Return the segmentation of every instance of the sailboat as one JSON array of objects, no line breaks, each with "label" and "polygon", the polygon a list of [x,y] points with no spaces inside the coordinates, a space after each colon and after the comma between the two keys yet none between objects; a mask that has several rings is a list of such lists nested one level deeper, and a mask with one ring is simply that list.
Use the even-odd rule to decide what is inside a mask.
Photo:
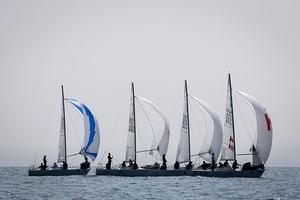
[{"label": "sailboat", "polygon": [[[54,176],[77,175],[86,175],[90,170],[89,166],[88,157],[92,162],[96,159],[98,152],[100,141],[99,127],[97,119],[86,105],[74,99],[65,99],[64,94],[64,89],[61,85],[62,93],[62,104],[61,121],[59,139],[58,158],[57,163],[63,163],[63,167],[54,166],[45,168],[47,167],[42,168],[42,166],[38,168],[34,167],[35,166],[30,167],[28,172],[29,176]],[[69,102],[75,108],[81,113],[83,118],[84,124],[84,141],[79,153],[73,155],[81,154],[86,159],[85,163],[89,167],[72,168],[68,168],[67,161],[68,156],[67,155],[67,136],[65,114],[65,101]]]},{"label": "sailboat", "polygon": [[[133,162],[138,164],[139,161],[137,157],[138,153],[148,152],[152,156],[156,155],[162,159],[163,155],[167,154],[168,147],[170,134],[170,129],[168,121],[165,116],[161,113],[155,104],[148,100],[135,96],[134,83],[132,83],[131,86],[130,110],[129,119],[129,124],[127,140],[126,148],[125,161],[127,163]],[[153,140],[151,147],[151,149],[137,151],[137,134],[142,134],[137,132],[136,109],[136,101],[145,103],[155,112],[157,113],[160,118],[163,122],[163,127],[160,139],[158,140]],[[131,167],[123,167],[111,169],[106,169],[99,167],[96,170],[96,175],[101,175],[124,176],[164,176],[168,175],[168,170],[150,169],[143,169],[136,167],[137,168]],[[152,130],[154,125],[155,124],[151,124]]]},{"label": "sailboat", "polygon": [[[202,171],[201,175],[205,176],[222,177],[259,177],[263,174],[265,170],[264,166],[268,159],[271,150],[273,133],[271,124],[271,120],[268,113],[264,107],[253,97],[243,92],[235,90],[236,92],[242,96],[251,106],[255,112],[256,122],[256,142],[250,146],[250,148],[252,159],[252,164],[248,162],[243,165],[241,169],[237,169],[235,170],[230,167],[222,167],[218,168],[214,171]],[[232,95],[233,91],[231,83],[231,77],[228,73],[227,95],[226,102],[226,112],[224,125],[223,144],[222,146],[221,161],[237,161],[236,145],[234,112],[233,99]]]},{"label": "sailboat", "polygon": [[[204,101],[200,100],[193,96],[188,94],[187,83],[185,79],[184,96],[184,105],[182,123],[179,142],[177,149],[176,162],[180,163],[188,163],[192,162],[192,157],[197,156],[201,158],[205,161],[210,162],[212,161],[213,153],[216,159],[220,154],[222,142],[222,137],[223,135],[221,121],[217,115]],[[208,137],[205,137],[204,141],[201,147],[199,152],[197,154],[191,155],[190,128],[189,100],[195,101],[199,105],[207,112],[211,119],[213,123],[213,132],[208,134],[213,134],[209,142]],[[188,175],[197,175],[197,171],[186,171],[185,173]],[[185,168],[180,168],[183,169]]]}]

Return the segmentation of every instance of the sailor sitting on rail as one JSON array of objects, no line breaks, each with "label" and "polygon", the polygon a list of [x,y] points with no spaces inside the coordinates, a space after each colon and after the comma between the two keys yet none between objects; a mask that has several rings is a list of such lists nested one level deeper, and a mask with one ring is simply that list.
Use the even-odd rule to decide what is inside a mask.
[{"label": "sailor sitting on rail", "polygon": [[192,169],[193,165],[192,166],[192,161],[191,161],[186,165],[186,169]]},{"label": "sailor sitting on rail", "polygon": [[232,167],[234,170],[238,169],[240,165],[237,163],[237,160],[235,160],[232,165]]},{"label": "sailor sitting on rail", "polygon": [[174,169],[179,169],[180,165],[178,161],[177,160],[174,164]]},{"label": "sailor sitting on rail", "polygon": [[209,168],[210,164],[205,162],[204,160],[203,162],[199,167],[204,170],[207,170]]},{"label": "sailor sitting on rail", "polygon": [[87,157],[85,156],[84,155],[85,160],[86,161],[80,164],[80,169],[89,169],[90,167],[90,162],[89,162]]}]

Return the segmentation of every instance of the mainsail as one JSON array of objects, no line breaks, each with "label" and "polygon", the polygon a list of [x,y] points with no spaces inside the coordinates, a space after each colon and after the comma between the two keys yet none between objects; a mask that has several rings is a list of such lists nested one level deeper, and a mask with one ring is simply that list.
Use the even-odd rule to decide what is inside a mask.
[{"label": "mainsail", "polygon": [[[193,96],[190,97],[195,100],[198,103],[204,108],[211,118],[213,122],[213,132],[211,141],[208,141],[209,137],[206,137],[200,150],[199,155],[200,157],[208,162],[211,162],[212,154],[213,152],[215,155],[215,159],[218,159],[220,154],[222,144],[223,132],[221,122],[219,118],[215,112],[211,109],[209,105]],[[210,142],[209,146],[208,144]]]},{"label": "mainsail", "polygon": [[273,133],[272,134],[272,130],[271,121],[269,115],[266,110],[262,105],[258,103],[256,99],[249,95],[245,93],[240,91],[235,91],[241,95],[250,103],[254,110],[256,115],[257,130],[256,143],[252,148],[253,154],[253,165],[256,165],[265,164],[269,156],[271,150]]},{"label": "mainsail", "polygon": [[130,160],[136,160],[136,140],[135,142],[136,137],[136,133],[135,118],[135,103],[134,86],[132,82],[131,94],[130,103],[129,121],[128,134],[127,139],[126,150],[125,161],[127,162]]},{"label": "mainsail", "polygon": [[[137,98],[134,93],[134,85],[132,82],[131,92],[130,105],[129,120],[129,124],[127,140],[126,149],[125,161],[130,161],[128,160],[136,161],[136,126],[135,105],[135,101],[136,99],[141,101],[145,103],[151,107],[151,109],[155,111],[160,117],[163,121],[164,126],[163,131],[163,132],[159,141],[158,142],[155,138],[156,133],[154,131],[153,135],[154,134],[152,145],[150,150],[142,151],[139,152],[146,152],[148,151],[152,156],[157,152],[162,159],[163,154],[165,154],[166,155],[168,147],[169,142],[170,130],[169,124],[167,120],[163,114],[158,110],[157,106],[148,100],[147,100],[143,98]],[[144,109],[144,111],[147,117],[152,128],[153,132],[154,130],[148,115],[147,114]]]},{"label": "mainsail", "polygon": [[71,99],[67,99],[68,101],[80,111],[83,117],[84,123],[84,141],[82,147],[79,153],[88,157],[93,161],[95,160],[97,156],[100,143],[100,135],[98,122],[94,115],[92,113],[87,106],[82,103],[78,102],[77,100]]},{"label": "mainsail", "polygon": [[233,112],[232,108],[233,108],[232,96],[232,92],[230,75],[229,73],[228,79],[227,92],[226,105],[225,110],[226,108],[226,114],[225,118],[224,127],[223,142],[222,149],[221,160],[235,160],[235,144],[234,129],[234,125]]},{"label": "mainsail", "polygon": [[[152,144],[151,149],[149,152],[151,156],[155,155],[156,150],[162,159],[163,155],[166,155],[167,153],[169,143],[170,133],[170,128],[169,123],[165,116],[162,113],[157,107],[155,104],[148,100],[143,98],[138,97],[138,100],[142,101],[149,105],[160,117],[163,121],[163,125],[164,125],[162,134],[160,133],[155,132],[153,133],[154,135]],[[161,136],[159,141],[156,139],[156,135],[159,136]]]},{"label": "mainsail", "polygon": [[183,114],[181,130],[180,135],[179,143],[177,149],[176,161],[180,162],[181,163],[190,161],[190,147],[189,134],[189,130],[188,105],[188,101],[187,84],[185,80],[184,104],[183,113]]},{"label": "mainsail", "polygon": [[66,140],[65,135],[65,123],[64,108],[63,103],[65,102],[62,102],[61,118],[60,129],[59,138],[58,155],[58,162],[62,162],[65,161],[66,163],[66,149],[65,145],[66,143],[65,138]]}]

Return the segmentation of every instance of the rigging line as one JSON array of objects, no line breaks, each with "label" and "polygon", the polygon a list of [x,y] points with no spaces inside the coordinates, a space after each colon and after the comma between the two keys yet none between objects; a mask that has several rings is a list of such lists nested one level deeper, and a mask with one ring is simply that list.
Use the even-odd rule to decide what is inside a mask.
[{"label": "rigging line", "polygon": [[72,156],[74,157],[71,158],[74,158],[70,161],[67,162],[70,163],[75,162],[73,161],[79,157]]},{"label": "rigging line", "polygon": [[146,152],[144,152],[138,155],[141,155],[141,159],[138,159],[142,161],[139,163],[146,164],[145,160],[148,161],[150,160],[150,162],[156,162],[157,159],[153,156]]},{"label": "rigging line", "polygon": [[249,137],[252,144],[252,146],[254,142],[251,136],[250,131],[246,123],[243,115],[240,109],[239,105],[236,100],[236,97],[233,95],[232,95],[234,99],[235,104],[239,114],[240,114],[241,117],[240,117],[246,129],[247,134]]},{"label": "rigging line", "polygon": [[[256,113],[252,105],[248,100],[246,97],[241,94],[236,90],[234,90],[235,92],[236,93],[240,95],[245,102],[246,100],[246,102],[250,107],[254,115],[256,115]],[[257,129],[254,130],[256,130],[255,133],[255,137],[253,138],[257,137]],[[253,142],[254,144],[254,141]]]},{"label": "rigging line", "polygon": [[201,153],[190,155],[193,157],[198,157],[203,154],[208,154],[210,152],[201,152]]},{"label": "rigging line", "polygon": [[147,154],[149,158],[152,162],[157,162],[158,159],[153,157],[154,156],[150,156],[149,154]]},{"label": "rigging line", "polygon": [[197,109],[199,109],[203,119],[204,119],[204,125],[205,123],[204,132],[204,137],[202,145],[200,146],[200,150],[198,151],[201,151],[201,147],[202,147],[208,144],[204,143],[207,141],[208,135],[208,122],[204,114],[203,110],[200,109],[200,107]]},{"label": "rigging line", "polygon": [[147,150],[142,150],[135,152],[138,153],[142,153],[146,152],[157,151],[157,149],[151,149]]},{"label": "rigging line", "polygon": [[144,163],[144,161],[146,158],[147,153],[142,153],[142,155],[140,156],[138,160],[139,160],[139,164]]},{"label": "rigging line", "polygon": [[247,155],[257,155],[254,153],[239,153],[241,154],[236,154],[240,156]]},{"label": "rigging line", "polygon": [[[136,137],[137,142],[136,143],[136,150],[138,145],[137,146],[138,142],[141,146],[145,146],[143,143],[142,139],[141,138],[143,137]],[[139,132],[140,132],[140,130],[139,123],[136,123],[136,133],[135,134]]]},{"label": "rigging line", "polygon": [[[68,108],[65,108],[65,109],[67,113],[68,117],[67,120],[68,118],[71,123],[72,131],[73,133],[74,131],[79,147],[81,148],[80,142],[78,141],[80,141],[79,138],[78,134],[77,129],[76,129],[74,124],[70,113]],[[82,116],[80,117],[84,118]],[[81,119],[83,120],[85,119]]]},{"label": "rigging line", "polygon": [[[111,138],[115,138],[115,134],[118,138],[118,135],[116,135],[117,130],[116,132],[116,130],[118,126],[115,126],[115,124],[121,124],[121,118],[120,120],[121,113],[122,112],[118,111],[116,116],[115,114],[112,120],[113,124],[112,122],[113,126],[109,128],[111,130],[108,132],[112,134],[110,134]],[[99,126],[99,132],[101,132],[102,124],[99,122],[103,121],[101,119],[97,117],[98,122]],[[94,114],[96,115],[94,116],[100,116],[98,115]],[[115,109],[118,110],[120,109]]]},{"label": "rigging line", "polygon": [[196,157],[194,164],[197,163],[199,164],[201,159],[200,160],[200,156]]},{"label": "rigging line", "polygon": [[[202,147],[207,144],[205,144],[205,143],[207,139],[208,135],[207,132],[208,134],[208,128],[207,119],[205,117],[203,110],[198,107],[198,109],[199,109],[202,116],[204,120],[205,124],[205,129],[203,130],[205,130],[203,142],[201,146],[200,145],[200,150],[201,152],[201,147]],[[201,103],[197,101],[195,97],[191,96],[191,97],[193,100],[195,102],[200,105],[204,110],[205,108]]]},{"label": "rigging line", "polygon": [[73,154],[67,155],[67,157],[73,157],[81,154],[79,153],[75,153]]},{"label": "rigging line", "polygon": [[[182,102],[181,97],[182,99],[182,92],[178,92],[176,96],[178,97],[173,99],[171,99],[173,100],[168,102],[172,107],[170,108],[175,108],[182,104],[183,106]],[[172,109],[171,112],[171,116],[177,116],[177,111],[176,109]],[[172,105],[171,104],[172,101],[173,103],[173,105]],[[175,101],[176,99],[177,101],[177,102]]]},{"label": "rigging line", "polygon": [[145,115],[150,125],[152,132],[153,138],[152,142],[154,143],[156,138],[155,137],[155,133],[153,125],[151,122],[149,117],[141,103],[139,99],[140,98],[136,98],[136,99]]},{"label": "rigging line", "polygon": [[[174,101],[169,101],[172,102],[174,102],[172,106],[172,108],[176,108],[177,106],[181,104],[183,105],[184,105],[184,103],[182,104],[182,99],[181,101],[182,96],[182,92],[178,93],[180,92],[177,93],[177,98],[174,98]],[[177,115],[180,117],[180,115],[178,115],[177,110],[176,109],[172,109],[171,112],[171,116],[177,116]],[[179,130],[181,129],[182,123],[181,125],[182,119],[182,118],[179,118],[180,119],[179,122],[180,122],[179,125]],[[183,108],[186,106],[183,106],[181,109],[181,113],[183,112]],[[176,99],[177,101],[176,103],[175,101]]]},{"label": "rigging line", "polygon": [[190,161],[186,160],[188,161],[183,161],[179,162],[179,164],[188,163]]},{"label": "rigging line", "polygon": [[[196,123],[191,123],[191,119],[190,121],[190,125],[191,124],[195,125],[195,127],[191,126],[189,127],[193,130],[190,132],[197,132],[197,134],[198,138],[195,138],[195,134],[194,133],[194,138],[193,136],[194,140],[198,141],[197,140],[199,139],[200,141],[201,137],[202,134],[200,133],[202,132],[198,125],[200,124]],[[192,107],[192,106],[189,107],[190,115],[191,117],[191,114],[195,116],[194,112],[195,113],[193,108]],[[196,131],[194,130],[195,128],[196,130]],[[201,149],[201,144],[200,147]],[[192,144],[191,145],[192,147]]]},{"label": "rigging line", "polygon": [[[37,149],[35,153],[34,162],[33,164],[35,164],[37,159],[38,154],[40,153],[40,149],[42,145],[41,146],[42,141],[45,141],[45,139],[48,134],[47,134],[49,129],[47,128],[46,123],[51,120],[45,120],[44,124],[43,128],[44,127],[43,131],[41,132],[43,133],[41,139],[40,137],[40,141],[39,141]],[[50,114],[46,115],[47,117],[45,118],[49,119],[52,116],[55,109],[51,109]],[[54,107],[53,105],[53,101],[52,103],[52,106],[50,107]],[[59,125],[58,127],[60,127]]]},{"label": "rigging line", "polygon": [[[116,109],[115,108],[116,112],[114,112],[114,114],[112,118],[113,126],[108,129],[110,129],[109,133],[111,133],[111,138],[114,138],[114,136],[119,136],[117,135],[118,131],[117,130],[118,126],[114,126],[114,124],[120,124],[122,123],[122,119],[120,119],[120,115],[121,116],[123,115],[123,111],[120,109]],[[122,97],[123,96],[127,95],[127,90],[123,89],[120,93]],[[115,106],[119,106],[119,108],[123,104],[120,104],[120,101],[116,101],[118,102],[115,102]],[[102,124],[100,124],[101,120],[101,119],[97,117],[98,122],[100,127],[98,128],[101,128]],[[128,107],[129,109],[127,113],[130,113],[130,107]],[[95,112],[95,116],[100,116],[102,115],[97,115]]]},{"label": "rigging line", "polygon": [[[148,158],[152,160],[153,161],[161,160],[157,149],[151,149],[149,150],[137,151],[137,153],[141,153],[144,157],[145,155],[145,159]],[[146,152],[154,152],[153,154],[155,155],[152,155]]]}]

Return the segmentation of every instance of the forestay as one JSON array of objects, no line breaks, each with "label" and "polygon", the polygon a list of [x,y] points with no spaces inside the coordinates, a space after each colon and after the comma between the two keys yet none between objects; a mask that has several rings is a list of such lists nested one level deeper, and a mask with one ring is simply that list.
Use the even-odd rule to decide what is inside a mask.
[{"label": "forestay", "polygon": [[235,148],[234,146],[235,144],[234,139],[235,141],[233,130],[233,118],[232,113],[233,115],[232,108],[232,99],[231,84],[230,77],[229,75],[227,89],[227,94],[225,112],[226,112],[224,125],[223,142],[222,149],[221,160],[234,160],[235,158]]},{"label": "forestay", "polygon": [[209,105],[193,96],[189,96],[193,99],[198,103],[204,108],[211,118],[213,122],[213,129],[212,138],[206,137],[200,150],[199,155],[200,157],[208,162],[212,162],[212,153],[216,154],[215,155],[215,159],[218,159],[220,154],[222,144],[223,132],[221,122],[219,118],[215,112],[211,109]]},{"label": "forestay", "polygon": [[271,150],[273,133],[272,130],[271,121],[269,117],[269,115],[264,107],[260,104],[259,104],[257,100],[251,96],[245,93],[240,91],[235,91],[244,97],[251,105],[255,111],[257,127],[257,131],[255,149],[254,151],[252,147],[253,153],[253,163],[254,165],[265,164],[269,156]]},{"label": "forestay", "polygon": [[99,125],[97,120],[87,106],[82,103],[81,103],[76,100],[72,99],[67,99],[68,101],[80,111],[83,117],[84,123],[84,141],[81,149],[79,153],[88,157],[93,161],[95,160],[97,156],[100,143],[100,138]]},{"label": "forestay", "polygon": [[[147,117],[152,128],[154,133],[153,134],[153,138],[152,142],[151,149],[149,152],[149,154],[155,157],[155,155],[157,151],[160,156],[161,159],[165,153],[166,156],[167,152],[169,143],[170,133],[170,128],[168,120],[166,118],[158,108],[155,104],[148,100],[143,98],[137,97],[137,99],[145,103],[151,107],[160,117],[162,121],[163,125],[162,132],[160,128],[156,128],[159,124],[155,124],[155,127],[150,123],[152,123],[148,117]],[[148,114],[146,113],[145,113],[146,115]]]}]

